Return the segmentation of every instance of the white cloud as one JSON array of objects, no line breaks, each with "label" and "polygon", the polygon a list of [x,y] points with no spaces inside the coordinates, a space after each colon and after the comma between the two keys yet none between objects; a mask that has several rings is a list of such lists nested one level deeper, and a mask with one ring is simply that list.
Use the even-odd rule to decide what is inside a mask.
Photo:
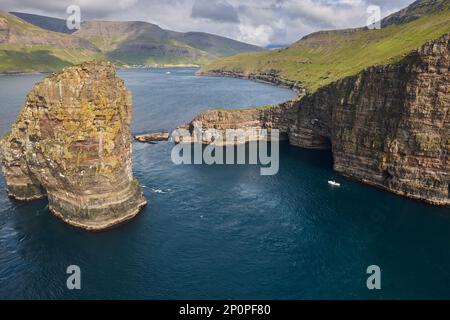
[{"label": "white cloud", "polygon": [[206,19],[213,22],[224,23],[230,22],[233,23],[238,23],[239,21],[238,14],[235,8],[226,1],[222,0],[196,0],[193,5],[191,13],[191,17],[195,19]]},{"label": "white cloud", "polygon": [[414,0],[399,0],[395,1],[387,0],[40,0],[0,0],[0,8],[9,11],[18,11],[66,17],[65,11],[68,5],[75,4],[80,5],[83,19],[135,20],[146,21],[157,24],[164,28],[179,31],[197,31],[213,33],[263,46],[270,44],[289,44],[312,32],[320,30],[364,26],[368,17],[367,9],[368,5],[377,5],[381,7],[383,17],[410,4]]}]

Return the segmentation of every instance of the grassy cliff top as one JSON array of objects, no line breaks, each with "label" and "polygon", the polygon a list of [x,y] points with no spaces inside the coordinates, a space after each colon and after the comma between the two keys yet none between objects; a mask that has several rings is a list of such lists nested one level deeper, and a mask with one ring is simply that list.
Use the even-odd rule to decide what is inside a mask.
[{"label": "grassy cliff top", "polygon": [[[354,75],[370,66],[397,62],[408,53],[420,47],[429,40],[433,40],[450,31],[450,2],[446,0],[424,0],[416,2],[409,7],[410,19],[405,19],[407,9],[389,17],[384,20],[385,27],[379,30],[370,30],[365,28],[320,32],[305,37],[288,48],[269,52],[245,53],[217,60],[201,69],[198,73],[219,72],[224,71],[242,73],[246,75],[270,73],[287,80],[296,81],[301,86],[312,92],[325,85],[347,76]],[[433,4],[433,10],[424,10],[424,8]],[[415,6],[420,9],[414,10],[410,8]]]}]

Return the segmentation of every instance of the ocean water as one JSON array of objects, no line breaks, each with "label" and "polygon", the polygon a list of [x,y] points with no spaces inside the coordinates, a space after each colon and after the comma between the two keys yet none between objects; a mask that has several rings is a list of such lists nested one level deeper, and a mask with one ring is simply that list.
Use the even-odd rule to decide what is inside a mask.
[{"label": "ocean water", "polygon": [[[135,175],[143,186],[149,204],[137,218],[108,232],[90,233],[70,227],[50,214],[45,200],[28,203],[13,201],[4,192],[4,179],[0,180],[0,298],[69,299],[75,298],[174,299],[373,299],[450,298],[450,209],[436,207],[399,197],[343,178],[332,171],[332,157],[329,152],[302,150],[283,144],[280,151],[280,170],[276,176],[260,176],[259,166],[245,165],[223,166],[191,165],[176,166],[170,161],[171,142],[154,145],[133,143],[133,166]],[[166,70],[151,69],[118,72],[133,93],[134,105],[133,133],[173,129],[179,124],[187,121],[200,111],[215,107],[247,107],[284,101],[293,96],[291,91],[241,80],[193,76],[195,69],[172,69],[168,75]],[[28,91],[42,75],[0,76],[0,135],[7,131],[17,115]],[[366,286],[366,268],[377,264],[381,269],[381,290],[369,291]],[[81,290],[66,289],[66,267],[77,264],[81,269]],[[339,188],[331,188],[326,182],[333,178],[343,185]]]}]

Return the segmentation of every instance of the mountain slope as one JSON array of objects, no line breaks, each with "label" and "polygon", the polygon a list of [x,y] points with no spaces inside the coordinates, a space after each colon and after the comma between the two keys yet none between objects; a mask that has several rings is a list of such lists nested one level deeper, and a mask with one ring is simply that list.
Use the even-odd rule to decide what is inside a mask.
[{"label": "mountain slope", "polygon": [[28,23],[17,17],[6,12],[0,11],[0,72],[19,72],[52,71],[58,69],[64,66],[89,60],[101,57],[100,50],[90,42],[85,39],[71,35],[48,31]]},{"label": "mountain slope", "polygon": [[165,30],[156,25],[150,23],[134,21],[127,22],[109,21],[86,21],[82,23],[80,30],[75,32],[67,29],[65,20],[32,14],[13,12],[14,15],[34,25],[47,30],[73,34],[89,41],[99,48],[105,56],[120,65],[131,65],[135,64],[142,65],[167,64],[198,64],[202,65],[221,57],[233,55],[249,51],[262,51],[262,48],[223,37],[200,32],[192,32],[184,33]]},{"label": "mountain slope", "polygon": [[372,65],[392,63],[401,59],[404,55],[421,46],[429,40],[435,39],[450,31],[450,2],[446,0],[421,0],[414,3],[406,9],[383,20],[385,27],[379,30],[369,30],[365,28],[318,32],[305,37],[288,48],[269,52],[255,53],[247,53],[225,58],[214,62],[200,70],[198,74],[223,75],[229,75],[292,84],[310,91],[314,91],[320,87],[347,76],[353,75]]},{"label": "mountain slope", "polygon": [[13,15],[14,15],[23,20],[29,23],[39,27],[46,30],[51,31],[70,34],[74,33],[76,30],[72,30],[68,29],[66,24],[66,20],[62,19],[44,16],[19,12],[8,12]]},{"label": "mountain slope", "polygon": [[74,34],[90,41],[102,50],[106,57],[119,64],[136,64],[140,65],[192,63],[203,64],[208,61],[211,61],[214,57],[206,52],[193,48],[171,36],[172,34],[155,25],[143,22],[124,22],[102,21],[90,21],[82,23],[81,29]]},{"label": "mountain slope", "polygon": [[155,64],[184,64],[189,63],[204,64],[222,56],[231,55],[246,51],[259,51],[261,48],[222,37],[204,33],[182,33],[165,30],[156,25],[144,22],[87,21],[82,23],[81,29],[74,34],[88,40],[97,45],[107,57],[119,63],[148,65]]}]

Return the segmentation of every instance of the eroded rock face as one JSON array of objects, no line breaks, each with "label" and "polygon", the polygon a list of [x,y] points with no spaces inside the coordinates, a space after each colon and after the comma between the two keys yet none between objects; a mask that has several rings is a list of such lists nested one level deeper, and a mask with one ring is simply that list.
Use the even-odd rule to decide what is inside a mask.
[{"label": "eroded rock face", "polygon": [[450,72],[450,36],[446,35],[438,40],[428,43],[396,64],[372,67],[354,77],[347,78],[318,90],[315,94],[304,98],[299,105],[298,117],[293,125],[291,144],[309,148],[311,139],[330,139],[334,158],[334,169],[342,174],[405,196],[425,200],[431,203],[445,205],[450,205]]},{"label": "eroded rock face", "polygon": [[232,111],[212,111],[199,115],[193,122],[202,120],[204,130],[209,127],[221,129],[253,126],[276,128],[288,135],[290,144],[304,148],[319,149],[332,148],[334,160],[334,169],[342,174],[398,194],[440,205],[450,205],[450,35],[448,34],[438,39],[428,43],[418,50],[413,52],[396,64],[370,67],[356,76],[346,78],[326,86],[295,101],[282,104],[276,108],[254,110],[243,113]]},{"label": "eroded rock face", "polygon": [[104,229],[134,217],[147,202],[136,179],[132,176],[131,157],[131,140],[130,127],[132,106],[130,92],[126,89],[122,80],[116,77],[114,66],[108,62],[88,62],[79,66],[69,67],[56,74],[51,75],[35,85],[28,95],[24,106],[10,133],[1,140],[1,158],[8,194],[19,200],[31,200],[44,197],[48,198],[50,211],[71,225],[92,230]]},{"label": "eroded rock face", "polygon": [[136,135],[134,136],[135,140],[142,143],[146,143],[153,144],[160,141],[165,141],[169,140],[170,136],[171,135],[167,132],[159,132],[157,133],[153,133]]},{"label": "eroded rock face", "polygon": [[218,69],[212,69],[214,70],[203,71],[199,70],[196,74],[202,76],[206,75],[207,76],[229,77],[255,81],[257,82],[271,84],[280,87],[291,89],[295,91],[300,95],[302,95],[306,92],[297,82],[287,79],[280,77],[279,70],[271,70],[266,72],[256,73],[244,73],[240,71],[233,71]]}]

